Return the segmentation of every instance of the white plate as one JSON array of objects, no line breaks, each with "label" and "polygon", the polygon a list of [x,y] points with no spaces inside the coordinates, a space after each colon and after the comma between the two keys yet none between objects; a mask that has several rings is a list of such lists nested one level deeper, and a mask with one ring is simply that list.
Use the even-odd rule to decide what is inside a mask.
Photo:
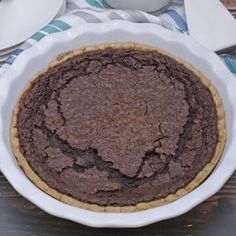
[{"label": "white plate", "polygon": [[2,0],[0,4],[0,50],[5,49],[14,45],[18,44],[28,38],[43,27],[53,20],[60,10],[63,4],[63,0],[10,0]]},{"label": "white plate", "polygon": [[0,55],[0,62],[1,62],[5,61],[9,56],[10,58],[11,53],[8,54]]},{"label": "white plate", "polygon": [[18,45],[11,47],[8,48],[3,50],[0,50],[0,56],[1,56],[12,53],[13,51],[17,49],[20,45],[19,43]]},{"label": "white plate", "polygon": [[65,14],[66,8],[66,0],[63,0],[63,2],[60,9],[55,18],[57,18]]},{"label": "white plate", "polygon": [[[68,219],[83,224],[96,227],[136,227],[143,226],[158,221],[177,216],[186,212],[208,198],[219,190],[235,170],[236,166],[236,160],[235,156],[236,150],[236,79],[228,70],[222,62],[215,54],[199,45],[187,36],[166,30],[159,26],[152,24],[137,24],[119,21],[100,24],[85,24],[78,27],[62,33],[56,33],[45,38],[36,45],[20,54],[16,61],[0,80],[0,145],[1,149],[0,168],[2,172],[17,191],[40,208],[53,215]],[[217,87],[220,94],[223,99],[226,115],[226,120],[228,132],[228,137],[225,149],[221,159],[209,178],[197,188],[182,198],[166,205],[143,211],[134,213],[98,213],[85,210],[71,206],[56,200],[37,188],[24,174],[18,165],[12,153],[9,137],[9,130],[13,107],[14,107],[22,89],[31,78],[40,70],[47,67],[50,61],[54,59],[58,54],[81,47],[85,45],[98,44],[106,42],[121,42],[123,41],[132,41],[146,44],[161,48],[187,61],[202,71],[212,82]]]},{"label": "white plate", "polygon": [[0,62],[1,62],[5,61],[8,57],[8,55],[3,55],[1,56],[0,57]]}]

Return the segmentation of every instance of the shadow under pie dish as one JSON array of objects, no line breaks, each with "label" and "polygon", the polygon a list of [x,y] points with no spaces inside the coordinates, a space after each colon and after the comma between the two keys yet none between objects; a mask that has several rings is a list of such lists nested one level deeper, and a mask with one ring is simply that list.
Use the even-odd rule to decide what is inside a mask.
[{"label": "shadow under pie dish", "polygon": [[226,136],[223,105],[217,91],[208,80],[198,71],[188,64],[159,49],[135,43],[118,43],[82,48],[60,57],[50,65],[48,69],[35,76],[25,89],[15,109],[12,123],[11,140],[14,153],[19,163],[26,174],[35,184],[50,195],[64,202],[83,208],[96,211],[117,211],[125,212],[142,210],[161,205],[171,202],[185,195],[196,187],[210,174],[220,157],[224,147]]}]

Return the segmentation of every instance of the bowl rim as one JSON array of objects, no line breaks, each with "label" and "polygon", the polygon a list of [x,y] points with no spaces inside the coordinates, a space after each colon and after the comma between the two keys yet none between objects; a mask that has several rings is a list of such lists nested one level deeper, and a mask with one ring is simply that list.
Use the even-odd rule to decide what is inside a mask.
[{"label": "bowl rim", "polygon": [[[232,155],[225,155],[223,161],[220,162],[207,180],[194,190],[178,200],[163,206],[150,209],[144,211],[129,213],[115,213],[93,212],[68,205],[57,200],[49,196],[33,184],[30,181],[16,165],[15,161],[11,158],[13,154],[9,151],[9,147],[3,142],[3,127],[4,123],[1,115],[0,120],[0,144],[4,158],[0,158],[0,169],[4,175],[15,189],[24,197],[48,213],[55,216],[67,219],[93,227],[140,227],[162,220],[178,216],[188,211],[218,191],[232,174],[236,168],[236,158],[233,159]],[[17,57],[14,63],[0,79],[0,116],[3,111],[3,107],[9,96],[10,85],[14,79],[17,79],[26,68],[28,62],[35,57],[46,55],[50,48],[57,43],[68,43],[78,37],[86,33],[105,34],[111,32],[125,32],[128,34],[147,34],[162,38],[170,43],[183,47],[190,52],[193,56],[198,57],[212,68],[216,76],[226,78],[227,93],[228,91],[230,101],[236,101],[236,95],[235,91],[236,85],[236,80],[216,54],[198,44],[187,36],[182,34],[169,31],[158,25],[147,23],[138,24],[122,21],[111,21],[113,22],[85,24],[71,29],[67,31],[53,34],[46,37],[33,47],[25,51]],[[232,128],[233,137],[235,140],[236,134],[236,125],[233,121]],[[232,154],[236,152],[236,145],[231,144],[229,148]],[[236,113],[236,104],[230,103],[233,108],[233,112]],[[215,177],[218,181],[214,181]]]},{"label": "bowl rim", "polygon": [[140,0],[142,1],[132,0],[127,1],[125,0],[115,0],[117,1],[111,0],[104,0],[105,4],[113,8],[122,9],[130,9],[139,10],[147,12],[153,12],[160,11],[167,7],[171,2],[173,0],[163,0],[159,1],[153,0]]}]

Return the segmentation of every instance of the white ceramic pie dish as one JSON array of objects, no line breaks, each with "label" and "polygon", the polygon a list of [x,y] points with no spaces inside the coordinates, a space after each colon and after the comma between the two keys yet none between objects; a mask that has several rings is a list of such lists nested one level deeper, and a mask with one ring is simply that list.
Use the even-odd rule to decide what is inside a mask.
[{"label": "white ceramic pie dish", "polygon": [[[236,168],[236,141],[236,79],[228,70],[218,57],[210,51],[202,47],[187,36],[168,31],[159,26],[151,24],[137,24],[119,21],[100,24],[84,24],[77,28],[61,33],[57,33],[46,37],[35,46],[22,53],[11,67],[0,79],[0,146],[1,150],[0,169],[15,189],[23,196],[45,211],[53,215],[71,220],[76,222],[95,227],[139,227],[162,220],[174,217],[184,213],[208,198],[219,190],[231,175]],[[12,153],[9,137],[10,122],[12,117],[12,112],[21,91],[28,81],[40,70],[47,67],[50,61],[54,59],[58,54],[75,49],[86,45],[116,42],[123,42],[131,41],[145,44],[161,48],[176,56],[180,57],[199,69],[211,80],[213,84],[218,90],[223,100],[226,116],[226,124],[228,131],[228,137],[225,149],[221,159],[211,175],[199,187],[180,199],[166,205],[139,212],[131,213],[98,213],[74,207],[61,202],[51,197],[42,191],[37,187],[28,179],[20,168]]]}]

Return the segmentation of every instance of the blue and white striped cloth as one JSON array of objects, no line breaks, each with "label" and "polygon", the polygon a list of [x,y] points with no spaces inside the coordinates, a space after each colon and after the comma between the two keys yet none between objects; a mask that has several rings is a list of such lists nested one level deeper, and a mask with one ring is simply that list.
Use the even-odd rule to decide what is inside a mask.
[{"label": "blue and white striped cloth", "polygon": [[[4,73],[14,62],[17,57],[24,51],[38,43],[42,38],[47,37],[47,35],[57,32],[65,31],[71,28],[85,23],[104,22],[114,20],[124,20],[139,23],[154,23],[162,26],[170,30],[175,31],[186,34],[188,34],[188,29],[185,14],[184,4],[183,0],[173,0],[171,4],[162,14],[157,16],[139,11],[135,10],[117,10],[111,9],[107,6],[103,0],[66,0],[66,14],[53,21],[48,25],[43,28],[32,36],[22,44],[12,54],[0,67],[0,75],[4,74]],[[233,73],[236,75],[236,52],[232,52],[232,54],[226,54],[220,55],[221,58],[231,71]]]}]

